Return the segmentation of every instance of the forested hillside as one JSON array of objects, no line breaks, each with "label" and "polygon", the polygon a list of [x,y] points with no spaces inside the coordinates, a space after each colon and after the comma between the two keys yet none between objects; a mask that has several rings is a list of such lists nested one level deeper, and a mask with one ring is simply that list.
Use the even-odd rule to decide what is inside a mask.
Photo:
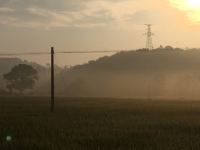
[{"label": "forested hillside", "polygon": [[59,94],[63,94],[69,96],[82,96],[105,97],[120,97],[143,98],[180,98],[184,97],[185,99],[190,98],[200,98],[200,50],[190,50],[174,49],[170,46],[165,48],[160,48],[150,51],[146,50],[142,50],[123,52],[118,53],[110,57],[103,57],[95,61],[91,61],[86,64],[76,66],[67,71],[63,71],[56,79],[56,92]]}]

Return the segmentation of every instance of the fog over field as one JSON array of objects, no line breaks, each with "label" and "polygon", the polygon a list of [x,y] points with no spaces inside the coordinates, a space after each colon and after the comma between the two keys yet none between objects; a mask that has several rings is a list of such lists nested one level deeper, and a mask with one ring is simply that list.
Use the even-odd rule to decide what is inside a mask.
[{"label": "fog over field", "polygon": [[95,61],[91,61],[84,65],[75,66],[67,71],[61,72],[61,74],[57,76],[57,93],[63,94],[71,96],[115,97],[145,98],[151,99],[154,98],[198,99],[200,96],[199,92],[200,82],[200,73],[199,69],[200,61],[200,50],[189,50],[185,51],[180,49],[174,49],[170,47],[157,49],[152,51],[140,50],[137,51],[123,52],[116,54],[110,57],[103,57]]},{"label": "fog over field", "polygon": [[[199,91],[200,85],[200,72],[199,68],[200,64],[200,50],[196,49],[186,50],[169,47],[155,49],[151,51],[143,49],[134,51],[122,52],[109,56],[102,57],[98,59],[81,65],[77,65],[72,67],[62,68],[57,67],[55,80],[56,86],[56,94],[65,96],[74,97],[106,97],[127,98],[168,99],[199,99],[200,97]],[[48,95],[50,91],[50,71],[48,66],[44,66],[26,61],[24,62],[19,59],[7,59],[1,67],[2,74],[8,72],[14,64],[25,63],[33,65],[39,72],[39,80],[36,82],[37,86],[33,89],[32,94]],[[2,83],[6,83],[2,79]]]},{"label": "fog over field", "polygon": [[0,0],[0,150],[200,150],[200,0]]}]

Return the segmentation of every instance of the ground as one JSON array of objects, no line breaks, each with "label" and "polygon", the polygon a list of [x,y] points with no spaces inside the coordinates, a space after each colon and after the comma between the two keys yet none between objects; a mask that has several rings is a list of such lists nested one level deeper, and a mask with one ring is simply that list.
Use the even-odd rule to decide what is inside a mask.
[{"label": "ground", "polygon": [[50,101],[48,97],[0,97],[0,150],[74,150],[200,150],[200,101],[166,100],[145,100],[123,99],[85,98],[56,98],[56,109],[55,113],[49,113],[49,103]]}]

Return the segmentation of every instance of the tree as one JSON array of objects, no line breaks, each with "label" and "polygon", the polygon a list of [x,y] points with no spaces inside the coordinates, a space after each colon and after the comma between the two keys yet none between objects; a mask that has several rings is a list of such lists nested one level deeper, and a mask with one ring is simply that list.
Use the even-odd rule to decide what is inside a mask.
[{"label": "tree", "polygon": [[18,92],[22,94],[26,89],[33,89],[34,85],[35,85],[35,81],[38,80],[38,74],[37,70],[36,70],[30,65],[24,64],[20,64],[14,67],[13,67],[9,73],[3,75],[5,80],[7,81],[7,85],[6,86],[10,93],[12,93],[14,89],[15,90],[20,91]]}]

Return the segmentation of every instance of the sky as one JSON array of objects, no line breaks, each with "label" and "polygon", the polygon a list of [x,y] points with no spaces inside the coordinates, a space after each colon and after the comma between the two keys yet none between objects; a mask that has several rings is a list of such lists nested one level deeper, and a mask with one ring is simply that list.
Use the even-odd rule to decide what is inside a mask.
[{"label": "sky", "polygon": [[[145,47],[145,28],[144,24],[153,24],[152,29],[155,34],[153,38],[154,47],[170,45],[183,48],[190,47],[188,48],[200,47],[199,41],[200,37],[200,4],[199,0],[0,0],[0,53],[29,52],[46,52],[50,51],[50,47],[54,46],[56,51],[105,50],[125,50],[143,48]],[[56,54],[56,63],[62,66],[67,65],[72,65],[84,63],[90,60],[95,59],[106,54]],[[22,58],[44,64],[49,63],[49,56],[23,56]]]}]

